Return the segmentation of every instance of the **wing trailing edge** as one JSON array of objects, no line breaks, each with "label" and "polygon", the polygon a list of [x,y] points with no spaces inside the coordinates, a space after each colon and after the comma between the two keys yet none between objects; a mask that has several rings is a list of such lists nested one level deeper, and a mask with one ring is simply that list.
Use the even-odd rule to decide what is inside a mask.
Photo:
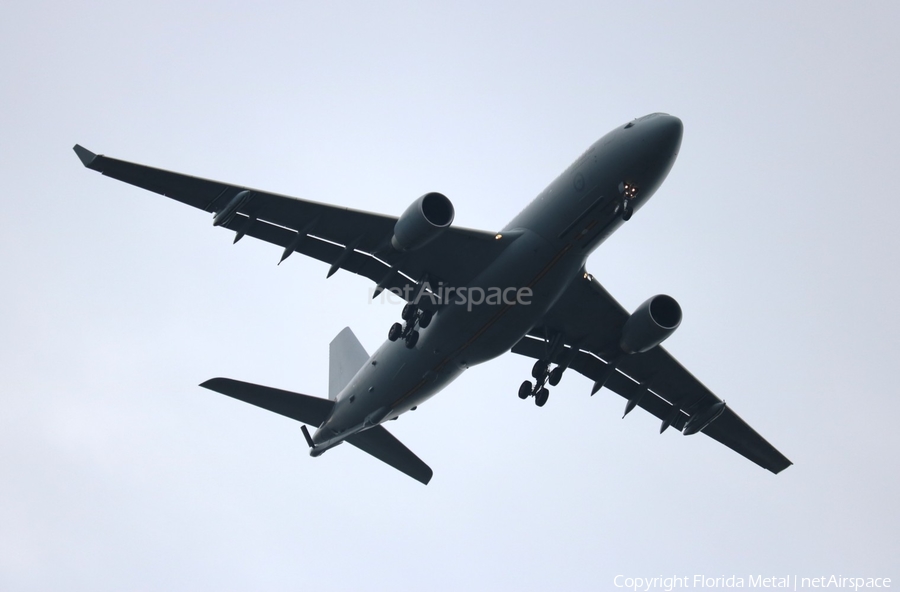
[{"label": "wing trailing edge", "polygon": [[[624,371],[615,367],[610,369],[607,364],[592,353],[567,346],[555,362],[566,356],[571,356],[569,367],[592,380],[601,381],[603,386],[628,400],[625,416],[637,405],[663,421],[660,433],[670,427],[683,433],[683,429],[692,416],[692,410],[672,403],[657,392]],[[724,407],[720,415],[700,431],[760,466],[776,474],[791,466],[792,462],[752,428],[729,407]],[[541,360],[546,354],[546,345],[543,340],[527,336],[512,348],[513,353]],[[659,353],[664,351],[661,346],[657,346]]]}]

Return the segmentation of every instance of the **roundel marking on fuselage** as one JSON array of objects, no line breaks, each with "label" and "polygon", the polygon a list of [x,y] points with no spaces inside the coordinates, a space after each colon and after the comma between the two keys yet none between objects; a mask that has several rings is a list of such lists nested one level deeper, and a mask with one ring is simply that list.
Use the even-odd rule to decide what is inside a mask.
[{"label": "roundel marking on fuselage", "polygon": [[581,173],[577,173],[574,178],[573,183],[574,188],[578,191],[580,191],[584,188],[585,182],[583,175]]}]

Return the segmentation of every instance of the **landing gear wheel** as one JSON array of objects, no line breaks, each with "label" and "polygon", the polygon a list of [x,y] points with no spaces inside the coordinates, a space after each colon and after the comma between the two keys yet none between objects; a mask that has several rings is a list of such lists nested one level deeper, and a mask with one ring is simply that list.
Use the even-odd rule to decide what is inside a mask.
[{"label": "landing gear wheel", "polygon": [[414,330],[409,333],[409,334],[406,338],[406,347],[410,349],[414,348],[418,340],[419,336],[418,331]]},{"label": "landing gear wheel", "polygon": [[545,374],[548,366],[548,362],[541,360],[537,360],[534,365],[532,369],[532,377],[537,380],[541,380]]},{"label": "landing gear wheel", "polygon": [[626,198],[623,202],[622,209],[622,219],[627,222],[632,217],[633,211],[630,201]]},{"label": "landing gear wheel", "polygon": [[520,386],[518,391],[518,395],[520,399],[527,399],[532,393],[533,386],[531,382],[526,380]]},{"label": "landing gear wheel", "polygon": [[428,327],[433,317],[434,313],[433,311],[423,311],[419,318],[419,327],[423,329]]},{"label": "landing gear wheel", "polygon": [[402,325],[399,323],[394,323],[391,327],[388,334],[388,338],[391,342],[395,341],[402,335],[403,329]]},{"label": "landing gear wheel", "polygon": [[407,303],[403,308],[401,314],[401,318],[405,321],[410,321],[415,315],[417,311],[417,307],[411,303]]},{"label": "landing gear wheel", "polygon": [[539,407],[543,407],[546,403],[549,397],[549,389],[541,387],[535,395],[535,404]]},{"label": "landing gear wheel", "polygon": [[561,379],[564,370],[560,366],[556,366],[549,374],[548,381],[551,386],[557,386]]}]

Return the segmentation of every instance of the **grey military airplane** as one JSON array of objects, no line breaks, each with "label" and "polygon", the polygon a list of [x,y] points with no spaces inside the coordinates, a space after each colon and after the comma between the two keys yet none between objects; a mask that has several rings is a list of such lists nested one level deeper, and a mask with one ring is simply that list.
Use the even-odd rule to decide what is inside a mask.
[{"label": "grey military airplane", "polygon": [[775,474],[792,464],[659,345],[680,325],[681,306],[669,295],[654,295],[630,314],[584,269],[588,255],[644,205],[666,179],[680,148],[684,126],[677,117],[655,112],[618,127],[599,139],[498,233],[453,227],[454,209],[448,197],[434,191],[416,199],[398,218],[353,210],[166,171],[95,154],[78,145],[73,148],[86,168],[212,213],[213,224],[235,232],[234,243],[246,235],[283,247],[282,261],[296,251],[329,264],[328,278],[341,268],[375,281],[375,296],[387,289],[408,301],[385,342],[371,357],[347,327],[330,343],[329,398],[320,398],[226,378],[212,378],[200,386],[298,420],[313,457],[346,441],[426,485],[434,472],[386,430],[383,424],[424,403],[469,368],[510,351],[535,359],[530,378],[518,388],[518,396],[543,406],[567,368],[593,379],[592,395],[605,387],[626,399],[625,416],[637,406],[661,419],[660,434],[670,427],[687,435],[702,432]]}]

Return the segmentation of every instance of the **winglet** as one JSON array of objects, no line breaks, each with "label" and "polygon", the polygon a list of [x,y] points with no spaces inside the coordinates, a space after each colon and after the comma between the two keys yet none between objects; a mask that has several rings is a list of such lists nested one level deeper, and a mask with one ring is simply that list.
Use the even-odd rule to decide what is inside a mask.
[{"label": "winglet", "polygon": [[91,166],[97,157],[98,156],[80,145],[76,144],[73,149],[85,167],[92,168]]}]

